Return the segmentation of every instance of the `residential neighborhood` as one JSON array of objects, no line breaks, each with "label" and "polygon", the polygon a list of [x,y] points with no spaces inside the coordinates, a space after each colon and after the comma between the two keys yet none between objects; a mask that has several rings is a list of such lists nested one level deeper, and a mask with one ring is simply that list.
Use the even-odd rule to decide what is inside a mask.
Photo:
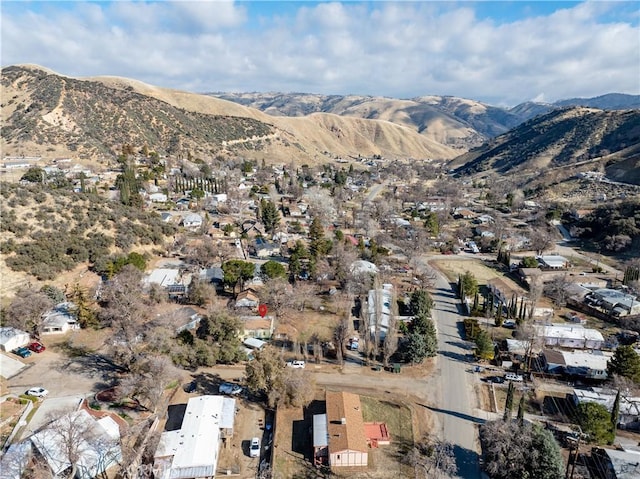
[{"label": "residential neighborhood", "polygon": [[[435,166],[423,165],[426,181],[401,177],[400,170],[369,159],[305,168],[242,162],[204,177],[195,163],[167,158],[163,173],[137,185],[138,207],[163,224],[164,240],[142,248],[131,238],[129,248],[72,265],[33,286],[9,290],[1,338],[3,420],[2,478],[16,478],[47,469],[54,476],[74,470],[75,477],[126,476],[133,471],[153,471],[154,477],[297,477],[306,467],[321,473],[359,477],[429,477],[431,448],[444,436],[450,474],[479,478],[481,459],[491,461],[486,430],[477,426],[509,417],[519,399],[518,416],[556,439],[560,464],[576,470],[574,478],[624,477],[640,455],[639,377],[627,368],[640,361],[638,263],[584,250],[575,239],[565,237],[545,213],[561,206],[524,203],[505,214],[505,202],[490,195],[490,185],[459,182],[454,196],[451,182]],[[70,195],[114,195],[109,186],[120,170],[84,171],[80,182],[72,162],[59,161],[45,167],[68,182]],[[71,457],[57,444],[53,432],[77,421],[87,433],[84,455]],[[606,437],[589,430],[589,420],[594,413],[617,416]],[[474,460],[460,466],[454,450],[464,442]],[[131,157],[139,173],[150,167],[144,155]],[[142,234],[136,222],[126,219],[130,234]],[[448,413],[470,419],[460,424],[450,422]],[[587,410],[586,404],[597,404],[601,412]],[[20,194],[7,190],[5,200]],[[608,476],[597,471],[607,463]],[[38,387],[46,394],[27,394]],[[64,414],[55,405],[67,404]]]}]

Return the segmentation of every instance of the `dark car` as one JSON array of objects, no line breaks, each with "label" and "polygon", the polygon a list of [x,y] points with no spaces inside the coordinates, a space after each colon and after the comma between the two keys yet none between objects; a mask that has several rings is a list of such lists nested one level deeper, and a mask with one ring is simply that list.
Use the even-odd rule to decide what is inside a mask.
[{"label": "dark car", "polygon": [[46,349],[44,345],[37,341],[30,344],[29,343],[28,349],[34,352],[39,353],[43,352]]},{"label": "dark car", "polygon": [[30,350],[25,347],[21,347],[13,350],[12,352],[17,355],[23,358],[29,357],[32,354]]},{"label": "dark car", "polygon": [[185,385],[183,389],[186,393],[192,393],[196,391],[197,389],[197,382],[195,381],[191,381],[191,382]]}]

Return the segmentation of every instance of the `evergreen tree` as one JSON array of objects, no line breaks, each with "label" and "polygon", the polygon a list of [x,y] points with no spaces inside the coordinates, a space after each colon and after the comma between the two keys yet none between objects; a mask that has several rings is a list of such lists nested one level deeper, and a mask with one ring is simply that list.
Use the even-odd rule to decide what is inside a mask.
[{"label": "evergreen tree", "polygon": [[98,325],[97,316],[94,310],[91,306],[89,298],[85,289],[83,288],[76,281],[69,295],[69,300],[75,304],[75,310],[74,312],[81,328],[93,327]]},{"label": "evergreen tree", "polygon": [[515,387],[513,382],[509,380],[509,383],[506,400],[503,418],[504,421],[507,421],[511,419],[511,417],[513,406]]},{"label": "evergreen tree", "polygon": [[524,394],[523,394],[520,399],[518,407],[517,416],[518,423],[521,425],[524,423],[525,403],[525,398]]},{"label": "evergreen tree", "polygon": [[280,216],[278,210],[276,206],[273,202],[262,199],[261,202],[260,214],[261,220],[265,227],[266,233],[274,233],[278,225],[280,220]]},{"label": "evergreen tree", "polygon": [[614,403],[611,414],[611,426],[613,433],[613,437],[610,443],[611,445],[615,441],[615,437],[619,420],[620,407],[620,403],[621,397],[620,391],[618,391]]},{"label": "evergreen tree", "polygon": [[479,289],[477,281],[475,277],[471,272],[467,271],[460,278],[461,286],[465,296],[473,297],[477,293]]},{"label": "evergreen tree", "polygon": [[314,217],[309,227],[309,239],[313,241],[314,240],[318,240],[324,238],[324,231],[321,223],[318,217]]},{"label": "evergreen tree", "polygon": [[409,311],[410,315],[417,316],[423,315],[429,318],[431,309],[433,305],[433,301],[429,294],[427,290],[419,289],[421,290],[416,290],[411,293]]},{"label": "evergreen tree", "polygon": [[623,345],[618,347],[608,364],[608,371],[609,375],[617,374],[628,378],[632,380],[636,383],[640,383],[640,356],[635,351],[631,345]]},{"label": "evergreen tree", "polygon": [[495,352],[493,342],[490,337],[488,333],[484,330],[479,330],[475,338],[476,348],[475,353],[477,357],[482,359],[489,360],[493,359]]}]

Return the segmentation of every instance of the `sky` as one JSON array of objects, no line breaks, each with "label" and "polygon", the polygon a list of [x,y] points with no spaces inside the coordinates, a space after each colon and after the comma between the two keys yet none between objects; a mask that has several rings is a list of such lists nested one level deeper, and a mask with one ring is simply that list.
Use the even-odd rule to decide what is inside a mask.
[{"label": "sky", "polygon": [[25,63],[39,64],[61,74],[76,77],[107,75],[130,77],[153,85],[195,92],[295,92],[344,95],[349,94],[410,98],[429,95],[449,95],[473,99],[500,106],[511,106],[530,100],[550,102],[567,98],[596,96],[612,92],[640,94],[640,5],[638,1],[553,2],[549,1],[458,2],[432,1],[346,1],[342,2],[284,1],[110,1],[1,1],[1,66]]}]

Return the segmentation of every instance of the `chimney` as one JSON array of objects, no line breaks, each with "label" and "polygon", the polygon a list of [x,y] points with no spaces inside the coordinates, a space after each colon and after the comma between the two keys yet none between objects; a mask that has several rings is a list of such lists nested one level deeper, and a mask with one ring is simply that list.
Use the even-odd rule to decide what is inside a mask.
[{"label": "chimney", "polygon": [[341,419],[341,424],[344,425],[346,424],[346,419],[347,418],[343,417]]}]

